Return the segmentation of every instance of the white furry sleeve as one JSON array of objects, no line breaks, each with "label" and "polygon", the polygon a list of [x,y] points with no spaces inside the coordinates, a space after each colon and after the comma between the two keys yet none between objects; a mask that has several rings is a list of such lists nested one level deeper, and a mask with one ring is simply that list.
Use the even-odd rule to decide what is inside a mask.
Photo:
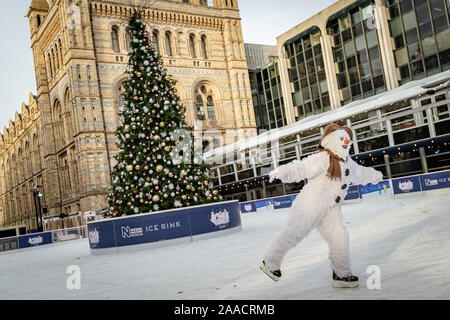
[{"label": "white furry sleeve", "polygon": [[285,165],[279,167],[272,171],[269,175],[271,179],[279,179],[285,183],[292,183],[301,181],[305,179],[311,179],[323,172],[326,171],[329,165],[329,155],[323,152],[319,152],[311,155],[301,160],[295,160]]},{"label": "white furry sleeve", "polygon": [[366,185],[370,183],[375,184],[379,183],[383,179],[383,175],[381,172],[369,167],[366,167],[359,165],[349,157],[348,164],[350,171],[350,179],[353,184]]}]

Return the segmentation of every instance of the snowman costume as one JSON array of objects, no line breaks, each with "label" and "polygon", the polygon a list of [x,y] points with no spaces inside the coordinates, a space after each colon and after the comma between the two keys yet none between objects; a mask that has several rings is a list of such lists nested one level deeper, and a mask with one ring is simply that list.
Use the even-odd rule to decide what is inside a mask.
[{"label": "snowman costume", "polygon": [[333,123],[325,128],[323,137],[318,148],[319,152],[313,154],[301,160],[296,160],[288,164],[281,166],[269,173],[270,181],[278,179],[285,183],[292,183],[307,180],[306,184],[293,203],[285,229],[276,239],[269,248],[259,268],[275,281],[279,280],[281,276],[280,268],[282,261],[287,253],[304,239],[313,229],[317,228],[319,232],[328,243],[329,247],[329,257],[333,271],[333,287],[358,287],[358,278],[352,275],[349,248],[349,237],[344,224],[343,217],[340,208],[347,194],[348,189],[351,184],[357,185],[376,184],[381,181],[383,177],[382,173],[371,168],[361,166],[352,160],[349,154],[353,136],[351,130]]}]

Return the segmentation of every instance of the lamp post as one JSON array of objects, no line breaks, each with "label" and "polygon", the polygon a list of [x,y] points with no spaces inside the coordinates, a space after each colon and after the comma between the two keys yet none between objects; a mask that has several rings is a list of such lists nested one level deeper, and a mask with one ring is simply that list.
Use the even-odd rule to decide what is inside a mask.
[{"label": "lamp post", "polygon": [[36,184],[33,190],[33,193],[35,204],[36,222],[36,226],[39,232],[42,232],[43,230],[42,213],[40,199],[43,196],[41,192],[39,192],[38,188],[41,186],[37,185]]}]

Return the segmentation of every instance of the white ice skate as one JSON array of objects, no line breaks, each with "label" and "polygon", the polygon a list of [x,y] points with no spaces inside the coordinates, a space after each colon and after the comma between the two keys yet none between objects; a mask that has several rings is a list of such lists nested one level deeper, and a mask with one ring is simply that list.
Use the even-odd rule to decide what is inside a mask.
[{"label": "white ice skate", "polygon": [[336,273],[333,270],[333,287],[336,288],[355,288],[359,286],[358,277],[351,275],[349,275],[345,277],[338,277]]},{"label": "white ice skate", "polygon": [[280,280],[281,276],[281,271],[279,270],[273,271],[273,272],[268,269],[265,263],[265,261],[261,261],[263,262],[260,265],[260,269],[268,276],[274,281],[276,282]]}]

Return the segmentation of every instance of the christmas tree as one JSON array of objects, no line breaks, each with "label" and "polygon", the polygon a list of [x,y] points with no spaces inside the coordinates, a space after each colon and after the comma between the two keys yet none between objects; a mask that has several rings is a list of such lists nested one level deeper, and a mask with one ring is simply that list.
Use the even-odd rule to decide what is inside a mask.
[{"label": "christmas tree", "polygon": [[222,200],[221,196],[214,190],[208,167],[194,151],[192,136],[192,128],[187,126],[185,119],[185,108],[180,102],[175,89],[175,81],[169,77],[163,66],[160,56],[151,46],[140,13],[136,11],[128,22],[128,31],[131,39],[128,68],[128,77],[124,84],[125,92],[125,100],[124,107],[119,114],[121,121],[116,133],[119,152],[115,158],[117,162],[112,172],[112,188],[108,198],[111,209],[109,216],[114,217],[154,212],[170,209],[193,206]]}]

